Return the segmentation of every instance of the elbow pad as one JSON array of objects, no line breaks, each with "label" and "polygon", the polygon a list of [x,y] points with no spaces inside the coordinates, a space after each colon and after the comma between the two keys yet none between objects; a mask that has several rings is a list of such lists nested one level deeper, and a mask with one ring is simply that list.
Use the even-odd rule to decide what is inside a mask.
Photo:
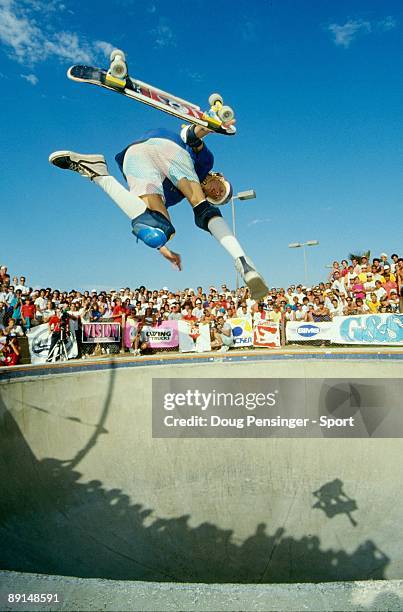
[{"label": "elbow pad", "polygon": [[195,135],[195,125],[189,125],[184,127],[181,131],[180,135],[183,142],[192,148],[198,148],[203,144],[202,140]]}]

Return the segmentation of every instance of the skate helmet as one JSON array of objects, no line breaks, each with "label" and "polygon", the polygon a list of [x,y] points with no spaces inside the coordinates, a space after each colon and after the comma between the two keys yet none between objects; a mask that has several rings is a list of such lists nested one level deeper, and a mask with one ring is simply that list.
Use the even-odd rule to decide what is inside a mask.
[{"label": "skate helmet", "polygon": [[232,198],[233,190],[231,183],[225,179],[225,178],[221,173],[215,172],[209,172],[201,184],[203,188],[209,181],[213,179],[217,179],[223,184],[225,188],[225,192],[223,196],[218,200],[210,196],[205,197],[211,204],[218,205],[223,205],[229,202]]}]

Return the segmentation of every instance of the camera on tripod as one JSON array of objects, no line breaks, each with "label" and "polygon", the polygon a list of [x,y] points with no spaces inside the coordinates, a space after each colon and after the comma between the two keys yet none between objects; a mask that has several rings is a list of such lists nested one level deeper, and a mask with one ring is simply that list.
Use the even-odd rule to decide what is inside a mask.
[{"label": "camera on tripod", "polygon": [[67,309],[64,309],[58,317],[58,329],[53,329],[51,337],[51,342],[49,352],[46,361],[50,362],[58,360],[68,360],[68,353],[66,345],[69,332],[69,315]]},{"label": "camera on tripod", "polygon": [[60,328],[61,332],[67,335],[68,329],[69,319],[69,315],[67,311],[68,310],[63,310],[60,316]]}]

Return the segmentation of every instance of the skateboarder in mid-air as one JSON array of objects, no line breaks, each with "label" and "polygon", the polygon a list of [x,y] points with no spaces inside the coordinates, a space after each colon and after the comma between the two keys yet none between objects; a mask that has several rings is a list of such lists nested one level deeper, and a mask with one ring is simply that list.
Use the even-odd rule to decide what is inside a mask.
[{"label": "skateboarder in mid-air", "polygon": [[179,134],[163,129],[148,132],[116,156],[116,160],[128,184],[129,190],[123,187],[109,172],[103,155],[86,155],[63,150],[50,154],[49,161],[56,166],[78,172],[91,180],[104,190],[131,220],[133,234],[147,245],[156,249],[180,271],[182,258],[165,245],[175,232],[167,210],[186,197],[192,207],[196,226],[210,233],[234,259],[237,269],[250,289],[253,298],[257,300],[267,294],[268,289],[263,278],[257,271],[223,218],[218,206],[228,202],[232,195],[232,187],[222,174],[212,172],[214,157],[202,140],[210,131],[201,125],[190,125],[183,128]]}]

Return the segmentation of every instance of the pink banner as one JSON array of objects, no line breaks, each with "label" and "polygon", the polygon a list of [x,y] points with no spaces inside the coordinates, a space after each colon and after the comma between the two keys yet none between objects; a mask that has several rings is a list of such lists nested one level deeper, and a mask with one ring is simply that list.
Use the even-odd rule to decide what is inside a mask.
[{"label": "pink banner", "polygon": [[120,340],[121,325],[117,323],[100,323],[87,323],[83,325],[82,332],[82,343],[98,343],[119,342]]},{"label": "pink banner", "polygon": [[[173,348],[178,347],[179,343],[178,325],[176,321],[163,321],[160,325],[152,327],[148,326],[144,326],[141,331],[144,337],[144,341],[146,341],[149,347],[157,349],[160,348]],[[136,335],[136,330],[137,326],[126,323],[124,334],[124,343],[127,348],[130,348]]]}]

